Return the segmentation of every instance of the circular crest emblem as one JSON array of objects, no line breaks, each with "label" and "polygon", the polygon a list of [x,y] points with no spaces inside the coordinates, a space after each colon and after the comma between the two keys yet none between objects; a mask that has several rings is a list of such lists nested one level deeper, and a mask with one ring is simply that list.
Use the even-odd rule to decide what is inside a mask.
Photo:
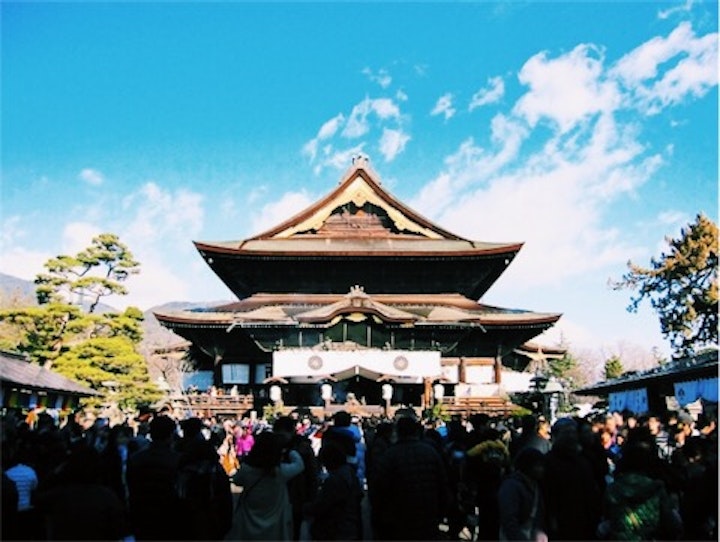
[{"label": "circular crest emblem", "polygon": [[309,368],[316,371],[322,368],[323,364],[321,357],[314,355],[309,358],[308,363]]},{"label": "circular crest emblem", "polygon": [[403,371],[407,368],[409,363],[406,357],[402,356],[399,356],[394,359],[393,364],[394,368],[398,370],[399,371]]}]

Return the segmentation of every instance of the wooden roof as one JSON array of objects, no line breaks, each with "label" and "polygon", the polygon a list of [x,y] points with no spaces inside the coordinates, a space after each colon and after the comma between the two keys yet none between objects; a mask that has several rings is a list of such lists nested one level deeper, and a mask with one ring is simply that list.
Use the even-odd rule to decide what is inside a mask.
[{"label": "wooden roof", "polygon": [[562,315],[558,313],[545,313],[503,308],[478,303],[459,294],[368,294],[357,285],[347,294],[257,294],[237,302],[206,309],[155,313],[156,318],[166,326],[183,325],[237,325],[244,326],[276,324],[280,325],[331,324],[337,316],[358,313],[374,315],[385,323],[401,323],[407,325],[459,325],[468,324],[509,327],[528,325],[554,324]]},{"label": "wooden roof", "polygon": [[244,240],[226,241],[194,241],[195,246],[212,269],[239,298],[262,292],[311,292],[339,293],[358,282],[379,292],[383,288],[390,292],[412,291],[434,293],[453,290],[479,299],[503,272],[522,247],[521,242],[495,243],[469,240],[445,230],[405,205],[385,190],[365,158],[357,158],[333,191],[301,212],[267,231]]},{"label": "wooden roof", "polygon": [[702,378],[709,378],[718,375],[718,349],[713,349],[696,355],[675,360],[644,371],[629,371],[617,378],[606,380],[573,392],[579,395],[604,396],[614,392],[636,389],[656,384],[664,384]]},{"label": "wooden roof", "polygon": [[96,391],[48,369],[36,363],[28,362],[23,356],[5,352],[0,352],[0,382],[5,383],[14,384],[36,390],[46,390],[81,396],[100,395]]}]

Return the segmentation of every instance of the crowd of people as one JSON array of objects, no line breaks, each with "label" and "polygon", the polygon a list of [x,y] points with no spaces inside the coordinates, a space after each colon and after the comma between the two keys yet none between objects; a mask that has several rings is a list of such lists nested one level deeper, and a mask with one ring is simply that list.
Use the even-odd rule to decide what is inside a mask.
[{"label": "crowd of people", "polygon": [[177,421],[170,411],[145,412],[132,421],[111,426],[104,419],[88,419],[80,412],[61,423],[46,413],[24,418],[11,411],[2,418],[2,540],[491,540],[717,540],[718,490],[716,416],[702,413],[696,420],[685,411],[636,416],[629,412],[615,412],[589,418],[562,417],[553,423],[533,413],[517,418],[491,418],[483,413],[464,418],[422,420],[407,412],[392,419],[361,419],[341,410],[326,422],[299,415],[282,416],[270,421],[246,417],[222,420],[191,417]]}]

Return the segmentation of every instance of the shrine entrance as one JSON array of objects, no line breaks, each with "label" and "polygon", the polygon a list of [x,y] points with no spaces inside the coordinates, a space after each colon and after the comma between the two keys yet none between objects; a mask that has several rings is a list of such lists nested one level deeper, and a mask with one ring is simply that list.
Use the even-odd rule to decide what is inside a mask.
[{"label": "shrine entrance", "polygon": [[[382,396],[382,387],[386,382],[380,382],[357,375],[339,381],[325,380],[311,384],[300,383],[284,385],[284,403],[299,406],[324,406],[325,402],[322,397],[321,385],[327,383],[332,387],[332,397],[330,404],[339,405],[356,402],[365,405],[385,406],[385,402]],[[423,397],[423,385],[388,382],[393,388],[393,395],[391,403],[395,405],[404,405],[421,406]]]},{"label": "shrine entrance", "polygon": [[324,350],[296,348],[273,352],[273,379],[279,379],[289,384],[285,386],[286,394],[283,398],[285,403],[306,406],[326,406],[326,398],[322,396],[322,389],[324,385],[331,405],[340,405],[353,403],[382,406],[386,403],[382,396],[383,384],[390,384],[393,390],[391,404],[420,407],[423,403],[423,397],[426,392],[424,385],[428,378],[436,377],[442,373],[440,353],[436,351],[411,351],[368,349],[344,350]]}]

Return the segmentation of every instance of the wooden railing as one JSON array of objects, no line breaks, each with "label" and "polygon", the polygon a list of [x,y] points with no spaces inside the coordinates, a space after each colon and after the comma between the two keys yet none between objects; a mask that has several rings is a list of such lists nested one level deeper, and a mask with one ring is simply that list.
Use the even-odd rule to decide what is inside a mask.
[{"label": "wooden railing", "polygon": [[[254,405],[253,396],[249,394],[233,396],[227,395],[212,396],[204,393],[183,395],[174,399],[178,402],[182,403],[197,416],[212,416],[220,414],[233,415],[239,415],[253,409]],[[510,415],[515,407],[512,403],[503,398],[495,396],[485,397],[451,397],[443,397],[443,409],[447,414],[468,416],[477,413],[484,413],[494,416],[503,416]],[[364,417],[375,415],[379,416],[385,413],[385,405],[375,405],[351,404],[331,404],[326,407],[322,406],[312,406],[308,408],[313,415],[320,418],[332,416],[337,411],[344,410],[353,415]],[[293,405],[283,405],[282,412],[288,414],[298,407]],[[388,410],[391,417],[400,406],[392,404]],[[418,415],[422,409],[416,408]]]},{"label": "wooden railing", "polygon": [[496,396],[488,397],[447,397],[443,398],[443,403],[444,409],[448,414],[453,415],[461,414],[468,416],[472,414],[481,413],[487,414],[491,416],[505,416],[510,415],[515,407],[511,402]]}]

